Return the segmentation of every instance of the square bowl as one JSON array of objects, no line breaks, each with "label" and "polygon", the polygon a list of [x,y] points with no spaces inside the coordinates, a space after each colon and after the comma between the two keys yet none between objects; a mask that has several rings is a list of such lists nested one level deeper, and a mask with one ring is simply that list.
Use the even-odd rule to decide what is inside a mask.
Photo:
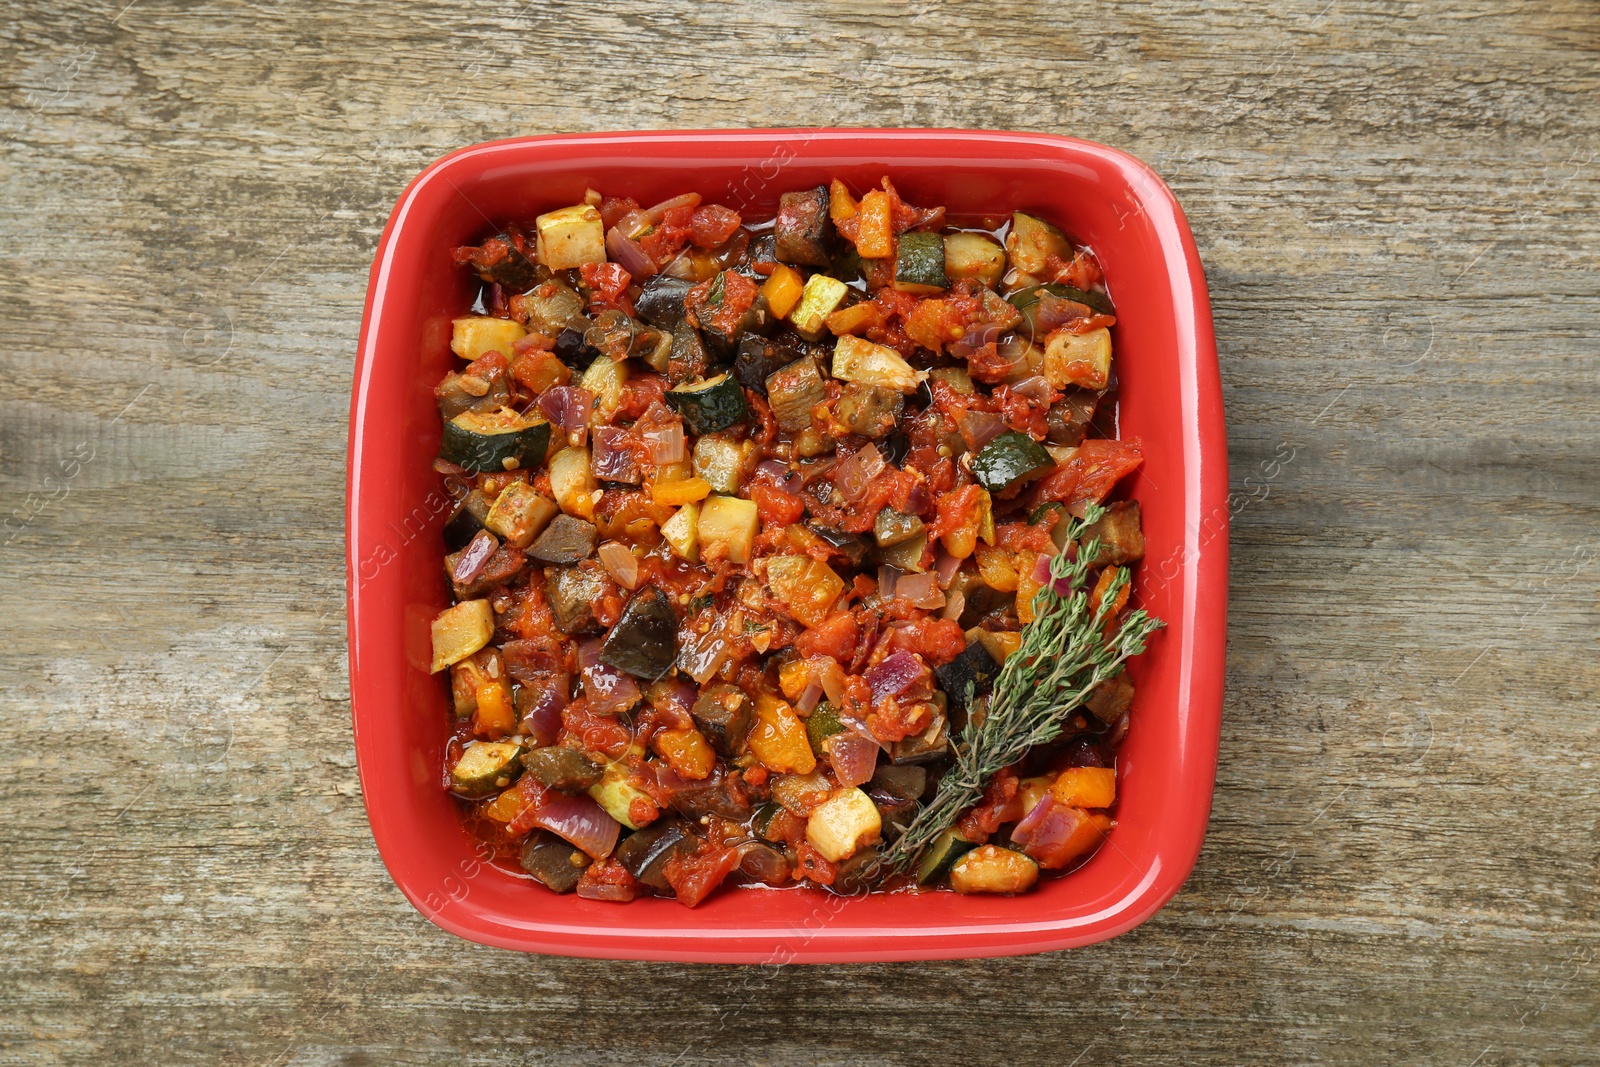
[{"label": "square bowl", "polygon": [[[347,495],[348,624],[353,718],[360,780],[376,845],[399,889],[431,922],[466,939],[507,948],[575,956],[731,963],[856,962],[1014,955],[1083,945],[1121,934],[1154,914],[1181,886],[1201,849],[1214,782],[1223,684],[1229,511],[1223,412],[1209,305],[1199,257],[1182,213],[1163,181],[1133,156],[1099,145],[1050,135],[975,131],[828,129],[582,134],[489,142],[452,153],[425,169],[402,194],[380,239],[370,278],[353,385]],[[780,192],[841,179],[865,189],[886,173],[912,204],[942,204],[959,216],[1035,210],[1096,251],[1119,313],[1114,332],[1120,388],[1120,434],[1142,439],[1145,462],[1130,486],[1143,511],[1148,556],[1136,575],[1135,596],[1167,624],[1132,668],[1138,689],[1129,733],[1119,753],[1118,827],[1084,866],[1019,897],[964,897],[948,892],[840,897],[812,888],[724,890],[693,910],[661,897],[619,905],[554,894],[485,863],[439,779],[448,723],[445,688],[427,670],[430,619],[450,601],[442,570],[442,525],[451,504],[432,465],[442,435],[431,388],[455,362],[449,350],[451,319],[466,310],[474,284],[447,254],[495,226],[580,201],[588,186],[648,204],[691,189],[754,218],[772,217]]]}]

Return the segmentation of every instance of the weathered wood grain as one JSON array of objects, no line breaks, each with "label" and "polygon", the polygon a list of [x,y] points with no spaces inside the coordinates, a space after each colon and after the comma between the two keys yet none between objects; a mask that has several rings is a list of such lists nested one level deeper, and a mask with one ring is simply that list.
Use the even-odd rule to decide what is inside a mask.
[{"label": "weathered wood grain", "polygon": [[[0,851],[0,1063],[675,1063],[1586,1064],[1600,1059],[1599,631],[1600,15],[1588,2],[1297,0],[1283,5],[1119,2],[1058,11],[1027,3],[434,3],[410,5],[122,1],[84,6],[20,2],[0,11],[0,400],[0,613]],[[388,208],[409,176],[449,148],[492,137],[566,129],[809,124],[962,125],[1069,132],[1131,149],[1166,175],[1188,212],[1210,275],[1226,390],[1236,502],[1227,715],[1211,836],[1189,885],[1158,917],[1122,939],[1082,951],[1013,961],[761,970],[545,960],[475,947],[432,928],[399,897],[372,850],[354,774],[343,645],[342,462],[351,359],[370,255]]]}]

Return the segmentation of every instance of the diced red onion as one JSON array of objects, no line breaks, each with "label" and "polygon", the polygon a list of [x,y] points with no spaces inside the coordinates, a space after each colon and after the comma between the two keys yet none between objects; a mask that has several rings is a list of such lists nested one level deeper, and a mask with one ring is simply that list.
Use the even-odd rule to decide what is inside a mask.
[{"label": "diced red onion", "polygon": [[938,586],[936,573],[924,573],[904,576],[898,582],[896,595],[907,600],[915,607],[931,610],[943,607],[946,601],[944,593]]},{"label": "diced red onion", "polygon": [[958,572],[962,561],[958,558],[941,549],[938,555],[935,567],[935,572],[938,577],[938,583],[941,588],[947,589]]},{"label": "diced red onion", "polygon": [[667,212],[678,207],[698,207],[702,199],[701,194],[694,192],[677,195],[646,209],[642,213],[644,220],[653,225],[660,222]]},{"label": "diced red onion", "polygon": [[1052,391],[1048,380],[1040,375],[1034,375],[1010,387],[1013,392],[1026,397],[1043,402],[1047,402]]},{"label": "diced red onion", "polygon": [[1003,419],[992,413],[972,410],[964,413],[958,421],[958,427],[962,437],[969,450],[976,452],[980,450],[1006,430],[1007,426]]},{"label": "diced red onion", "polygon": [[631,591],[637,588],[638,580],[638,562],[632,551],[617,541],[607,541],[598,548],[598,557],[609,575],[625,588]]},{"label": "diced red onion", "polygon": [[715,675],[728,660],[730,653],[724,634],[724,620],[720,616],[705,634],[697,633],[692,626],[686,624],[682,632],[678,666],[692,677],[695,682],[702,685]]},{"label": "diced red onion", "polygon": [[965,608],[965,593],[959,589],[948,594],[942,617],[949,620],[958,620]]},{"label": "diced red onion", "polygon": [[864,494],[868,485],[885,467],[885,462],[875,446],[870,443],[838,464],[834,471],[834,487],[847,502],[854,502]]},{"label": "diced red onion", "polygon": [[584,388],[569,386],[551,386],[538,399],[538,409],[553,425],[565,431],[570,444],[581,445],[585,441],[594,395]]},{"label": "diced red onion", "polygon": [[833,787],[819,769],[806,774],[793,774],[776,777],[772,782],[771,792],[773,800],[794,813],[803,815],[808,813],[808,800],[817,794],[830,792]]},{"label": "diced red onion", "polygon": [[616,844],[621,830],[620,823],[589,796],[568,796],[552,790],[540,806],[533,820],[535,824],[553,832],[595,859],[600,859],[610,855]]},{"label": "diced red onion", "polygon": [[649,256],[638,243],[627,237],[619,224],[608,231],[605,240],[607,252],[612,260],[620,265],[636,280],[640,280],[656,272],[656,266]]},{"label": "diced red onion", "polygon": [[806,479],[800,474],[790,471],[787,464],[775,459],[761,461],[757,468],[757,472],[766,476],[774,487],[791,496],[797,496],[803,488]]},{"label": "diced red onion", "polygon": [[830,763],[840,785],[847,788],[859,786],[872,778],[881,749],[877,741],[870,736],[849,728],[829,738],[826,743]]},{"label": "diced red onion", "polygon": [[795,703],[795,709],[801,713],[808,714],[817,706],[825,692],[819,681],[812,680],[807,685]]},{"label": "diced red onion", "polygon": [[1089,316],[1094,312],[1087,305],[1040,291],[1033,322],[1038,336],[1043,337],[1071,321]]},{"label": "diced red onion", "polygon": [[463,585],[472,583],[482,572],[490,559],[499,547],[499,542],[492,534],[485,530],[479,530],[457,557],[451,576],[454,581]]},{"label": "diced red onion", "polygon": [[1023,850],[1046,868],[1060,867],[1076,858],[1068,848],[1087,816],[1082,810],[1063,804],[1050,794],[1046,794],[1017,824],[1011,835],[1012,842],[1022,846]]},{"label": "diced red onion", "polygon": [[591,471],[597,479],[637,484],[644,478],[634,451],[628,446],[629,430],[607,426],[595,428],[593,432],[593,447],[591,451]]},{"label": "diced red onion", "polygon": [[926,515],[934,510],[935,501],[928,491],[924,482],[919,481],[907,491],[906,499],[905,512],[912,515]]},{"label": "diced red onion", "polygon": [[580,882],[576,890],[576,895],[581,898],[600,901],[625,903],[633,900],[637,892],[632,886],[605,882]]},{"label": "diced red onion", "polygon": [[872,689],[874,700],[897,695],[909,688],[922,677],[925,668],[913,653],[900,649],[892,653],[878,664],[864,673],[864,679]]},{"label": "diced red onion", "polygon": [[693,280],[696,273],[694,263],[690,257],[681,254],[668,261],[660,270],[660,273],[670,277],[688,280]]},{"label": "diced red onion", "polygon": [[590,709],[598,714],[619,714],[632,708],[639,701],[641,694],[638,685],[630,675],[599,662],[598,657],[601,641],[596,637],[579,642],[581,678]]},{"label": "diced red onion", "polygon": [[646,431],[641,435],[649,446],[652,460],[658,464],[674,464],[684,462],[688,457],[683,427],[680,422]]},{"label": "diced red onion", "polygon": [[652,703],[659,707],[669,708],[685,716],[689,716],[698,695],[698,687],[681,677],[675,676],[658,683],[653,690]]},{"label": "diced red onion", "polygon": [[997,324],[992,322],[985,322],[972,325],[961,339],[959,343],[966,345],[973,349],[979,348],[991,342],[997,341],[1003,332]]},{"label": "diced red onion", "polygon": [[836,706],[843,706],[845,702],[846,691],[845,684],[846,675],[842,667],[835,661],[831,661],[824,667],[820,674],[819,680],[829,701]]},{"label": "diced red onion", "polygon": [[879,568],[877,580],[877,592],[880,598],[888,599],[896,595],[897,584],[902,572],[898,569],[888,565],[883,565]]},{"label": "diced red onion", "polygon": [[532,707],[523,715],[520,728],[529,734],[541,747],[554,744],[562,727],[561,714],[569,702],[570,676],[565,673],[558,673],[548,684],[541,687]]},{"label": "diced red onion", "polygon": [[1044,584],[1051,580],[1051,557],[1045,554],[1041,554],[1036,561],[1032,573],[1033,582]]}]

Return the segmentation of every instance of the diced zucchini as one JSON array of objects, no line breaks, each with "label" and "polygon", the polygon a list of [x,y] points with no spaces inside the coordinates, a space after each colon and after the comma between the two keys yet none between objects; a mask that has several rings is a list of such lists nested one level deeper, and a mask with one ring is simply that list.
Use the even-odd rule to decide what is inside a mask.
[{"label": "diced zucchini", "polygon": [[1085,290],[1057,283],[1028,286],[1009,295],[1006,299],[1018,312],[1029,334],[1034,332],[1040,298],[1044,294],[1081,304],[1098,314],[1114,315],[1114,307],[1106,294],[1097,291]]},{"label": "diced zucchini", "polygon": [[523,773],[519,758],[524,749],[522,745],[510,742],[480,742],[467,747],[451,771],[452,789],[463,797],[476,798],[485,797],[510,786]]},{"label": "diced zucchini", "polygon": [[822,761],[827,755],[823,744],[828,738],[843,731],[844,728],[837,710],[829,703],[825,702],[816,706],[806,721],[806,729],[808,740],[817,759]]},{"label": "diced zucchini", "polygon": [[444,610],[433,620],[431,626],[432,648],[431,672],[436,673],[471,655],[488,644],[494,633],[494,613],[487,599],[465,601]]},{"label": "diced zucchini", "polygon": [[1073,767],[1063,770],[1050,788],[1056,799],[1070,806],[1088,809],[1107,809],[1114,803],[1116,794],[1115,783],[1116,773],[1113,768],[1089,767]]},{"label": "diced zucchini", "polygon": [[708,483],[714,492],[730,495],[737,493],[741,484],[745,450],[737,440],[714,435],[698,437],[693,450],[693,466],[695,475]]},{"label": "diced zucchini", "polygon": [[850,335],[839,337],[832,359],[832,375],[837,379],[886,388],[907,394],[916,392],[920,384],[930,376],[928,372],[914,369],[893,349]]},{"label": "diced zucchini", "polygon": [[1112,348],[1109,330],[1102,327],[1080,335],[1060,330],[1051,335],[1047,343],[1041,372],[1053,388],[1064,389],[1075,386],[1093,390],[1103,389],[1108,385],[1112,359]]},{"label": "diced zucchini", "polygon": [[845,584],[833,570],[824,563],[806,556],[784,555],[770,558],[767,562],[767,581],[774,597],[785,605],[792,616],[807,627],[818,626],[824,621],[845,589]]},{"label": "diced zucchini", "polygon": [[885,548],[876,548],[872,554],[874,559],[881,564],[885,564],[910,573],[926,573],[926,568],[921,561],[926,550],[928,538],[925,531],[901,543]]},{"label": "diced zucchini", "polygon": [[826,400],[826,389],[815,361],[808,356],[800,359],[772,373],[766,380],[766,389],[773,415],[780,429],[792,433],[803,431],[812,425],[811,409]]},{"label": "diced zucchini", "polygon": [[743,391],[738,381],[725,372],[704,381],[676,386],[664,394],[667,404],[681,414],[690,431],[695,434],[707,434],[722,430],[747,418],[749,413]]},{"label": "diced zucchini", "polygon": [[953,829],[947,829],[924,852],[919,864],[917,881],[919,885],[928,885],[944,877],[957,860],[976,846]]},{"label": "diced zucchini", "polygon": [[554,271],[581,267],[586,264],[606,262],[605,232],[600,212],[593,205],[579,204],[538,216],[536,220],[538,262]]},{"label": "diced zucchini", "polygon": [[786,192],[780,196],[778,214],[774,224],[774,257],[781,262],[821,267],[828,267],[831,228],[829,214],[830,196],[827,187],[820,186],[810,190]]},{"label": "diced zucchini", "polygon": [[536,466],[545,458],[550,439],[550,425],[546,422],[536,420],[508,408],[488,412],[465,411],[444,424],[440,450],[440,457],[474,472],[498,472]]},{"label": "diced zucchini", "polygon": [[559,511],[558,505],[526,483],[518,481],[508,484],[496,498],[485,521],[485,526],[517,548],[528,548]]},{"label": "diced zucchini", "polygon": [[805,284],[799,305],[792,311],[789,320],[794,329],[808,340],[819,340],[826,331],[826,318],[841,305],[850,289],[844,283],[825,274],[814,274]]},{"label": "diced zucchini", "polygon": [[839,791],[812,812],[807,824],[806,840],[832,863],[837,863],[853,854],[862,846],[877,841],[881,836],[882,823],[880,814],[869,796],[857,787]]},{"label": "diced zucchini", "polygon": [[918,516],[903,514],[887,507],[878,512],[874,525],[874,537],[880,547],[892,547],[913,539],[924,532],[925,524]]},{"label": "diced zucchini", "polygon": [[700,505],[692,503],[683,506],[661,526],[661,534],[676,555],[690,563],[699,562],[699,539],[698,530]]},{"label": "diced zucchini", "polygon": [[513,343],[524,336],[526,331],[522,325],[513,320],[486,316],[470,316],[453,320],[451,347],[452,352],[462,359],[473,361],[490,351],[498,351],[510,359]]},{"label": "diced zucchini", "polygon": [[600,423],[609,423],[621,406],[624,387],[628,379],[628,369],[625,361],[607,359],[603,356],[596,359],[583,374],[579,385],[595,395],[594,411]]},{"label": "diced zucchini", "polygon": [[597,486],[591,470],[589,450],[584,446],[565,448],[555,454],[549,461],[549,473],[552,492],[560,509],[568,514],[590,521],[594,520]]},{"label": "diced zucchini", "polygon": [[1014,212],[1011,232],[1007,238],[1007,247],[1012,265],[1026,274],[1037,275],[1045,273],[1047,257],[1052,253],[1065,262],[1072,257],[1071,245],[1060,231],[1042,219],[1020,212]]},{"label": "diced zucchini", "polygon": [[959,367],[941,367],[932,369],[929,373],[931,380],[943,381],[955,391],[963,395],[974,395],[976,391],[973,381],[965,368]]},{"label": "diced zucchini", "polygon": [[1020,852],[991,845],[984,845],[962,856],[950,870],[951,888],[963,895],[979,893],[1013,894],[1027,891],[1035,885],[1039,876],[1039,866],[1034,860]]},{"label": "diced zucchini", "polygon": [[701,555],[709,562],[725,559],[737,564],[747,564],[752,557],[752,545],[759,526],[758,507],[753,501],[731,496],[714,495],[707,498],[701,506],[698,521],[698,535]]},{"label": "diced zucchini", "polygon": [[976,233],[955,233],[944,236],[944,267],[947,278],[952,281],[964,278],[979,280],[991,288],[998,284],[1004,274],[1007,259],[1003,248],[987,235]]},{"label": "diced zucchini", "polygon": [[757,694],[755,705],[755,721],[747,737],[748,750],[770,771],[780,774],[809,774],[816,769],[816,758],[811,749],[804,724],[788,703],[770,694]]},{"label": "diced zucchini", "polygon": [[899,291],[917,295],[929,295],[943,290],[948,284],[945,267],[945,241],[938,233],[920,232],[907,232],[900,237],[896,254],[894,288]]},{"label": "diced zucchini", "polygon": [[632,813],[633,801],[643,798],[654,806],[654,801],[631,780],[628,765],[621,760],[606,764],[600,781],[588,789],[588,793],[610,815],[630,830],[637,830],[644,824],[635,822]]},{"label": "diced zucchini", "polygon": [[1006,431],[995,438],[974,457],[972,465],[973,474],[979,485],[991,492],[997,492],[1050,469],[1055,465],[1049,453],[1039,444],[1026,435],[1013,431]]}]

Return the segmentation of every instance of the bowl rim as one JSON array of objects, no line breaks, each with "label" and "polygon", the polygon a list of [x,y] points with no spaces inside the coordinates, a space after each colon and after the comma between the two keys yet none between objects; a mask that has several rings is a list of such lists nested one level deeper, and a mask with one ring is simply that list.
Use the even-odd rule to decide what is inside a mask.
[{"label": "bowl rim", "polygon": [[[453,150],[417,173],[398,198],[376,246],[363,312],[352,389],[346,495],[347,626],[352,720],[363,800],[380,856],[399,889],[431,922],[467,940],[505,948],[582,957],[727,963],[852,962],[1009,956],[1080,946],[1117,936],[1149,919],[1179,890],[1197,861],[1204,838],[1214,786],[1222,700],[1228,566],[1227,466],[1220,383],[1207,287],[1192,233],[1172,192],[1150,167],[1125,151],[1055,134],[936,128],[809,127],[799,128],[635,131],[557,134],[493,140]],[[1183,732],[1192,808],[1163,830],[1162,846],[1123,899],[1071,923],[1041,915],[1039,921],[919,928],[915,923],[873,930],[816,928],[796,946],[770,928],[648,928],[613,908],[604,924],[550,929],[485,916],[472,909],[441,906],[407,877],[398,860],[404,828],[390,819],[383,800],[394,783],[373,767],[373,713],[360,661],[362,528],[358,521],[362,451],[371,427],[367,391],[376,367],[377,336],[400,233],[418,210],[421,198],[442,180],[460,192],[455,172],[477,170],[537,146],[614,148],[625,145],[681,148],[686,157],[704,143],[766,149],[783,140],[823,143],[866,161],[875,161],[866,143],[923,141],[929,159],[948,154],[948,146],[1003,143],[1034,148],[1055,159],[1091,161],[1114,169],[1153,226],[1170,288],[1179,353],[1186,511],[1183,563],[1187,641],[1175,651],[1182,663]]]}]

